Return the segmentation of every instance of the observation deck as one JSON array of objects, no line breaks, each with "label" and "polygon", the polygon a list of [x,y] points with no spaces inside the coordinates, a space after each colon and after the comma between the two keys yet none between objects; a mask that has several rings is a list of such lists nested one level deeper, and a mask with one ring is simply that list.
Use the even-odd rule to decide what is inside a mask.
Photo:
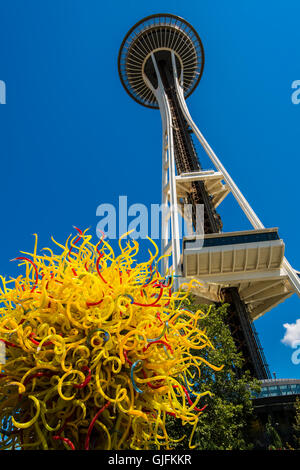
[{"label": "observation deck", "polygon": [[144,18],[133,26],[126,35],[121,45],[118,60],[118,68],[121,81],[128,94],[136,101],[146,107],[155,108],[159,107],[155,96],[147,83],[147,78],[155,87],[156,75],[152,63],[151,54],[154,53],[157,61],[170,61],[170,51],[175,52],[177,72],[184,90],[184,96],[188,97],[198,85],[202,75],[204,64],[204,50],[200,37],[193,27],[185,20],[177,16],[169,14],[156,14]]},{"label": "observation deck", "polygon": [[260,382],[261,388],[261,392],[254,398],[261,399],[271,397],[282,396],[286,396],[293,395],[300,396],[300,379],[270,379],[268,380],[261,380]]},{"label": "observation deck", "polygon": [[204,235],[201,239],[193,236],[183,238],[183,272],[185,278],[196,278],[203,282],[203,287],[196,288],[195,292],[204,302],[208,300],[215,302],[222,297],[222,289],[229,287],[236,287],[242,300],[247,305],[251,319],[255,320],[288,297],[292,295],[293,291],[288,280],[288,276],[283,268],[284,251],[285,247],[284,242],[279,236],[276,228]]}]

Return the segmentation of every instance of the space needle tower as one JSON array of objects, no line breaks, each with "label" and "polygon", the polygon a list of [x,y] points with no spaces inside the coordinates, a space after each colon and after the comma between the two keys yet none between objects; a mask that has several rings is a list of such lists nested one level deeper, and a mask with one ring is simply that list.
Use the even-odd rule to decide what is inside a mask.
[{"label": "space needle tower", "polygon": [[[173,272],[178,285],[192,278],[198,279],[202,284],[194,289],[200,303],[229,303],[228,324],[238,349],[243,354],[246,369],[259,379],[270,379],[270,373],[253,322],[261,316],[294,293],[300,294],[300,280],[297,272],[293,269],[284,256],[285,245],[276,228],[265,228],[194,122],[189,112],[186,101],[200,82],[204,66],[204,49],[199,35],[189,23],[180,17],[169,14],[155,14],[142,19],[131,28],[122,42],[118,59],[118,68],[121,81],[128,94],[138,103],[146,107],[160,110],[162,122],[162,205],[170,208],[167,214],[163,213],[161,221],[161,255],[172,255],[162,259],[162,273]],[[247,231],[222,232],[222,221],[216,209],[231,191],[253,228]],[[208,170],[202,169],[194,140],[198,140],[211,161],[213,169]],[[179,214],[185,217],[188,225],[194,229],[190,235],[180,238]],[[204,209],[202,237],[197,230],[197,209],[200,205]],[[192,209],[184,214],[183,205],[187,205]],[[168,264],[171,257],[172,267]]]}]

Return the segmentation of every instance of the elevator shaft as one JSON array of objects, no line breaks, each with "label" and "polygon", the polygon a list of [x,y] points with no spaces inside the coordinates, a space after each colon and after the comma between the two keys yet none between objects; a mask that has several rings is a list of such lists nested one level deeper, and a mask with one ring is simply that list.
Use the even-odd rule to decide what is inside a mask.
[{"label": "elevator shaft", "polygon": [[[158,61],[160,73],[168,100],[172,118],[173,138],[174,144],[176,169],[178,174],[201,171],[201,166],[191,135],[191,131],[188,126],[181,110],[173,81],[173,77],[170,72],[168,64],[164,61]],[[192,205],[192,225],[196,231],[196,207],[201,203],[204,207],[204,233],[217,233],[221,231],[222,227],[221,219],[214,207],[210,197],[206,190],[205,185],[203,181],[195,181],[191,183],[191,190],[188,195],[185,202]]]}]

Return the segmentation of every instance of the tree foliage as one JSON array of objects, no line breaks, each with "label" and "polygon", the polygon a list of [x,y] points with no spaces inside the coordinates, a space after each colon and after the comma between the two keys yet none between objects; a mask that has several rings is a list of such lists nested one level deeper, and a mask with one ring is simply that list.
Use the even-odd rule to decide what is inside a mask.
[{"label": "tree foliage", "polygon": [[294,431],[295,432],[294,437],[296,445],[296,448],[300,450],[300,398],[298,397],[297,397],[295,405],[296,414],[295,419],[295,424],[293,425]]},{"label": "tree foliage", "polygon": [[[242,355],[237,350],[228,326],[226,325],[227,305],[209,307],[204,305],[197,305],[194,297],[190,297],[186,307],[191,311],[196,311],[200,308],[206,312],[210,307],[210,312],[205,319],[200,320],[199,326],[202,330],[204,326],[208,336],[214,345],[214,349],[207,352],[206,360],[217,365],[224,364],[223,371],[215,373],[209,368],[203,367],[198,385],[194,385],[193,391],[198,392],[209,390],[214,394],[200,403],[208,405],[200,417],[194,437],[194,442],[199,450],[218,450],[249,449],[253,448],[249,433],[253,416],[253,410],[251,396],[260,389],[258,381],[252,378],[249,372],[240,373],[243,362]],[[168,422],[168,432],[176,439],[180,439],[185,429],[181,420],[169,417]],[[187,438],[173,445],[182,449],[187,448]]]}]

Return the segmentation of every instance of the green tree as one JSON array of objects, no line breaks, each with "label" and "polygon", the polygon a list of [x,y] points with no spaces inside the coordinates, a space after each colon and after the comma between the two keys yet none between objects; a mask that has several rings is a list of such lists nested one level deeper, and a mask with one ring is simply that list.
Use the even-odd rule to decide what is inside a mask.
[{"label": "green tree", "polygon": [[297,397],[295,405],[296,412],[295,423],[293,426],[295,433],[294,437],[296,445],[296,448],[300,450],[300,398],[298,397]]},{"label": "green tree", "polygon": [[[259,392],[260,388],[258,381],[252,378],[249,372],[240,372],[244,360],[237,350],[228,326],[226,325],[227,305],[225,304],[220,307],[212,306],[209,314],[206,318],[199,321],[199,328],[205,328],[208,336],[215,348],[207,351],[204,357],[210,362],[216,365],[224,365],[223,371],[215,373],[212,369],[204,366],[201,370],[201,375],[198,385],[194,385],[194,392],[201,392],[207,390],[212,391],[213,397],[203,399],[200,404],[207,404],[206,410],[200,415],[199,422],[193,440],[193,444],[197,444],[197,449],[206,450],[214,450],[249,449],[253,447],[249,433],[253,416],[253,410],[251,398],[255,392]],[[168,422],[168,434],[175,439],[181,437],[185,429],[182,425],[181,420],[169,417]],[[207,311],[209,307],[204,305],[197,305],[194,298],[190,296],[186,307],[191,311],[203,310]],[[188,437],[182,441],[174,445],[174,447],[184,449],[188,448]]]},{"label": "green tree", "polygon": [[278,433],[274,427],[273,428],[272,420],[271,416],[268,416],[268,420],[265,426],[266,438],[266,439],[268,443],[268,449],[271,450],[279,450],[283,448],[282,440],[281,439]]}]

